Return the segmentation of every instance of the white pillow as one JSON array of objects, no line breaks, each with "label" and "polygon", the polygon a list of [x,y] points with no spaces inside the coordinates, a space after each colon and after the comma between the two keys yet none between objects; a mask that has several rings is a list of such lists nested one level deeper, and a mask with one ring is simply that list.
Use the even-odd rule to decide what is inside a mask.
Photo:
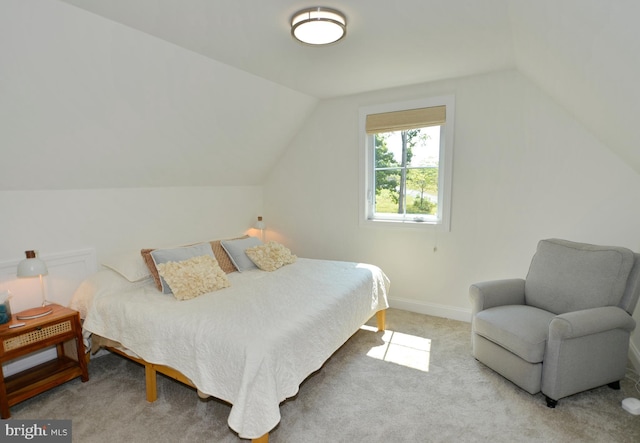
[{"label": "white pillow", "polygon": [[240,272],[251,269],[256,269],[257,267],[246,254],[245,250],[251,247],[258,246],[262,244],[261,240],[255,237],[247,237],[247,238],[232,240],[225,240],[221,241],[221,245],[225,250],[238,271]]},{"label": "white pillow", "polygon": [[133,251],[114,256],[102,262],[102,265],[118,273],[131,282],[136,282],[152,276],[139,251]]}]

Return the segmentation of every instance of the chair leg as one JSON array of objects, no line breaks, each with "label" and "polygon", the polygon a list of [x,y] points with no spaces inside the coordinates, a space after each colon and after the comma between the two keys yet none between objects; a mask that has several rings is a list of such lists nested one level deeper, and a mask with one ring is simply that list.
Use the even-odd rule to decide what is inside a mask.
[{"label": "chair leg", "polygon": [[[546,396],[545,395],[547,406],[547,407],[551,408],[555,408],[558,404],[558,400],[551,399],[550,397]],[[620,381],[616,381],[616,382],[609,383],[607,386],[612,389],[616,390],[620,390],[621,388]]]},{"label": "chair leg", "polygon": [[551,408],[555,408],[558,402],[558,400],[555,400],[550,398],[546,396],[545,395],[547,406],[547,407]]},{"label": "chair leg", "polygon": [[614,381],[616,382],[609,383],[608,386],[609,387],[612,389],[617,390],[621,390],[620,381]]}]

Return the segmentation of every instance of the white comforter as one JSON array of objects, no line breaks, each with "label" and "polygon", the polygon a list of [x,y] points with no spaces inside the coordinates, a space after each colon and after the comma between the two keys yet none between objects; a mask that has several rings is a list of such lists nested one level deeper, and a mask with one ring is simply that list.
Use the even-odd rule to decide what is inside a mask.
[{"label": "white comforter", "polygon": [[88,331],[119,342],[148,362],[170,366],[187,376],[202,392],[232,403],[228,424],[243,438],[258,438],[271,430],[280,420],[279,403],[297,393],[301,382],[324,363],[352,334],[376,312],[388,307],[387,296],[389,280],[377,266],[364,264],[298,258],[296,262],[273,272],[255,270],[229,274],[231,287],[185,301],[177,301],[173,296],[160,294],[151,283],[125,290],[94,292],[91,301],[74,301],[87,306],[84,328]]}]

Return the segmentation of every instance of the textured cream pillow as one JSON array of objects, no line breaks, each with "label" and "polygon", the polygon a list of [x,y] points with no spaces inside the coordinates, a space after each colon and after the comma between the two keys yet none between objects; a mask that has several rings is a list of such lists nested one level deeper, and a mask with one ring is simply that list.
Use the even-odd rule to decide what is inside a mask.
[{"label": "textured cream pillow", "polygon": [[246,249],[245,252],[248,257],[262,270],[267,271],[274,271],[285,265],[290,264],[296,261],[297,257],[291,253],[289,249],[282,245],[273,241],[268,242],[268,243]]},{"label": "textured cream pillow", "polygon": [[169,286],[176,299],[181,300],[186,300],[191,299],[203,294],[230,286],[226,274],[220,267],[216,259],[210,256],[196,256],[183,261],[175,262],[170,261],[158,264],[157,267],[159,275],[164,279]]}]

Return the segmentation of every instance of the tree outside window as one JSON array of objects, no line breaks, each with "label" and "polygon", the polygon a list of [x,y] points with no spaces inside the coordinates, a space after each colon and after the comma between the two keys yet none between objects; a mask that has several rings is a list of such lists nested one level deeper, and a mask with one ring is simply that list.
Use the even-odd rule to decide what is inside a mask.
[{"label": "tree outside window", "polygon": [[422,128],[373,134],[375,146],[375,214],[398,214],[412,218],[416,221],[423,220],[425,215],[436,216],[438,208],[438,174],[440,125]]}]

